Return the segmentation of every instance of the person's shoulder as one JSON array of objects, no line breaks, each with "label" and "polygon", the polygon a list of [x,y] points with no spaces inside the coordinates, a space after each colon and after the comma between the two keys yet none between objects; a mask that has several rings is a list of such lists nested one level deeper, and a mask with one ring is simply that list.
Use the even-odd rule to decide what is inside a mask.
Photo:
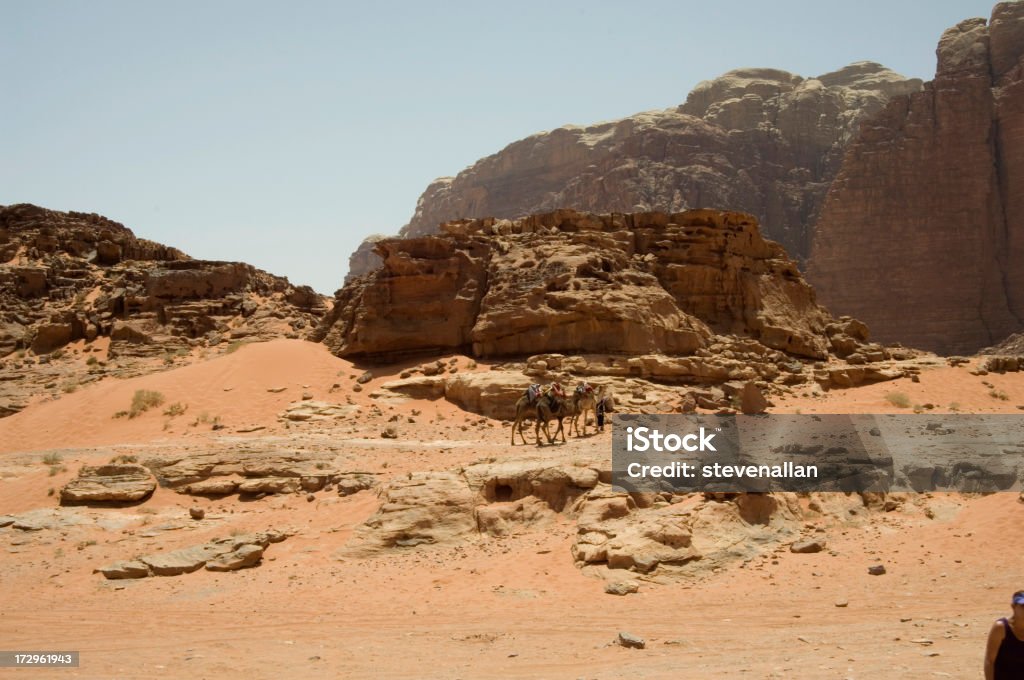
[{"label": "person's shoulder", "polygon": [[1005,631],[1006,618],[1000,618],[993,621],[993,622],[990,628],[990,633],[997,633],[1003,634]]}]

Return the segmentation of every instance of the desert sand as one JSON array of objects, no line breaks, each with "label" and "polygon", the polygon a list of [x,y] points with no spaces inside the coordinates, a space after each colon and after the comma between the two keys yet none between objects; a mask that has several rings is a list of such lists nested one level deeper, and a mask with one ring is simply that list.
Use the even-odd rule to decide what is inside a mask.
[{"label": "desert sand", "polygon": [[[807,521],[828,540],[828,551],[793,555],[785,542],[748,559],[682,580],[639,579],[640,591],[625,598],[604,593],[605,580],[574,565],[570,549],[577,528],[569,513],[497,538],[483,534],[458,544],[397,548],[372,557],[354,557],[343,549],[382,502],[373,489],[345,497],[328,491],[271,495],[253,500],[191,497],[162,486],[144,503],[122,507],[58,506],[59,490],[86,464],[103,464],[115,456],[230,448],[321,451],[378,474],[383,483],[418,471],[455,469],[478,460],[539,455],[535,446],[508,446],[509,424],[465,412],[442,399],[379,400],[371,395],[414,363],[373,368],[373,379],[353,390],[365,368],[332,356],[324,346],[293,339],[247,345],[230,354],[135,378],[106,379],[55,399],[35,400],[22,413],[0,420],[0,514],[33,519],[39,530],[0,527],[0,570],[3,585],[0,636],[7,650],[80,650],[79,669],[0,670],[0,676],[104,678],[221,678],[332,677],[541,678],[708,677],[797,678],[980,677],[985,636],[993,619],[1004,614],[1011,592],[1024,587],[1016,548],[1024,541],[1024,506],[1016,494],[920,494],[896,512],[866,512],[859,497],[833,493],[832,512]],[[934,413],[1017,413],[1024,402],[1024,373],[972,376],[970,365],[951,367],[940,361],[910,379],[777,401],[773,413],[906,413],[886,398],[897,390]],[[268,548],[259,567],[224,573],[201,570],[174,577],[110,580],[93,570],[115,561],[271,527],[294,534]],[[354,418],[287,424],[277,416],[301,397],[363,408]],[[553,460],[610,457],[610,431],[539,449]],[[133,418],[114,418],[140,389],[160,391],[166,405]],[[646,639],[646,649],[628,649],[614,643],[620,630]],[[462,371],[488,371],[490,366],[458,357],[445,357]],[[172,402],[188,406],[180,417],[161,414]],[[398,438],[381,440],[381,430],[396,422]],[[869,576],[867,568],[884,563],[886,575]],[[206,510],[202,521],[189,518],[191,506]]]}]

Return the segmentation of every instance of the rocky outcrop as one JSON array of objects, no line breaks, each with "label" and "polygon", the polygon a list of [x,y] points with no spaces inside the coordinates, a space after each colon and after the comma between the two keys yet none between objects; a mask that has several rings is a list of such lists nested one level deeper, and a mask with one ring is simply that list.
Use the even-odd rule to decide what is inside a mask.
[{"label": "rocky outcrop", "polygon": [[1024,327],[1024,194],[1020,182],[1024,168],[1024,2],[996,4],[990,21],[969,19],[944,32],[938,46],[936,76],[921,92],[894,97],[881,113],[865,122],[859,137],[848,149],[842,168],[832,186],[815,230],[808,276],[830,310],[863,318],[881,341],[896,341],[942,353],[971,353]]},{"label": "rocky outcrop", "polygon": [[286,280],[242,263],[193,260],[176,249],[138,238],[123,225],[94,214],[51,211],[29,204],[0,207],[0,356],[24,348],[39,354],[49,353],[73,341],[111,337],[109,356],[157,356],[201,345],[214,345],[229,339],[271,339],[290,334],[296,337],[314,326],[326,308],[324,299],[307,286],[294,287]]},{"label": "rocky outcrop", "polygon": [[[768,237],[781,243],[795,258],[802,259],[807,253],[807,230],[840,163],[843,149],[864,117],[880,110],[889,97],[919,90],[921,81],[902,77],[877,63],[861,62],[811,79],[772,69],[740,69],[698,85],[682,105],[674,109],[640,113],[624,119],[582,127],[570,125],[522,139],[472,165],[457,176],[438,179],[425,190],[408,225],[402,229],[402,236],[422,236],[437,232],[439,224],[455,219],[491,216],[511,218],[562,208],[599,212],[679,211],[704,207],[741,210],[752,213],[766,226]],[[379,263],[362,255],[352,260],[353,273],[361,274]]]},{"label": "rocky outcrop", "polygon": [[139,557],[133,560],[121,561],[96,569],[108,579],[132,579],[153,576],[175,576],[193,572],[205,567],[208,571],[228,571],[257,566],[269,544],[283,541],[288,537],[287,533],[272,530],[217,539],[210,542],[172,551]]},{"label": "rocky outcrop", "polygon": [[[490,219],[457,221],[442,226],[442,235],[383,240],[376,246],[383,259],[382,267],[339,290],[334,308],[314,334],[341,357],[390,360],[410,354],[461,350],[479,357],[538,354],[543,352],[696,355],[717,343],[716,334],[749,340],[752,355],[783,360],[785,354],[822,360],[833,354],[846,356],[866,347],[867,328],[851,319],[836,321],[816,303],[814,292],[779,245],[761,238],[756,219],[743,213],[696,210],[681,213],[593,214],[562,210],[513,221]],[[694,366],[680,371],[695,373],[704,369]]]},{"label": "rocky outcrop", "polygon": [[142,501],[149,497],[157,487],[157,481],[147,468],[141,465],[130,463],[113,463],[105,465],[82,467],[77,478],[68,483],[60,492],[61,505],[85,504],[130,503]]},{"label": "rocky outcrop", "polygon": [[348,495],[377,485],[373,473],[338,470],[331,454],[303,451],[270,451],[248,450],[244,447],[233,447],[228,449],[153,456],[143,462],[157,477],[161,485],[181,493],[199,496],[248,495],[312,492],[336,485],[341,495]]}]

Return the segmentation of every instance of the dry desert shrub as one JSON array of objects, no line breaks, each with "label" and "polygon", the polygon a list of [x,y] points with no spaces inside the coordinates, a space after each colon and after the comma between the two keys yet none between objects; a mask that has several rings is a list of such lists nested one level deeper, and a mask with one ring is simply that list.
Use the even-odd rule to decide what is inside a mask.
[{"label": "dry desert shrub", "polygon": [[911,406],[911,402],[909,398],[905,393],[899,392],[889,392],[885,397],[888,402],[894,406],[901,408],[908,408]]},{"label": "dry desert shrub", "polygon": [[135,418],[151,408],[159,407],[164,401],[164,395],[160,392],[148,390],[137,390],[134,395],[130,409],[128,413],[128,418]]}]

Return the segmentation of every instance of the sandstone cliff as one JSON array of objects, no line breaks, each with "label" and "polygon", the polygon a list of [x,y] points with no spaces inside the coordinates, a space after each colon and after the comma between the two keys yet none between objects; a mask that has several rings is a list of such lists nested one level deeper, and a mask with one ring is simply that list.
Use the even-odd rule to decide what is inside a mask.
[{"label": "sandstone cliff", "polygon": [[100,337],[110,337],[109,356],[153,356],[201,345],[214,345],[226,339],[268,339],[290,333],[307,332],[326,310],[325,300],[307,286],[295,287],[283,279],[242,263],[193,260],[176,249],[135,237],[125,226],[95,214],[57,212],[25,204],[0,207],[0,357],[22,348],[43,356],[75,340],[92,341]]},{"label": "sandstone cliff", "polygon": [[831,188],[815,230],[808,276],[830,309],[862,318],[882,341],[897,341],[943,353],[971,353],[1024,327],[1024,39],[1024,2],[997,4],[990,22],[971,18],[946,31],[938,44],[936,77],[921,92],[894,97],[880,114],[866,122],[858,139],[848,149],[842,168]]},{"label": "sandstone cliff", "polygon": [[[678,211],[704,207],[746,211],[756,216],[768,237],[781,243],[799,261],[808,254],[807,232],[841,160],[843,150],[863,118],[880,110],[890,97],[919,90],[920,80],[904,78],[876,63],[862,62],[811,79],[772,69],[739,69],[697,86],[677,109],[642,113],[617,121],[582,127],[568,126],[520,140],[453,177],[437,179],[422,195],[410,223],[401,230],[403,236],[421,236],[438,231],[438,224],[452,219],[491,216],[511,218],[565,207],[594,212]],[[365,273],[374,262],[361,259],[353,264],[355,274]]]},{"label": "sandstone cliff", "polygon": [[752,215],[698,209],[681,213],[592,214],[561,210],[512,221],[489,218],[446,223],[438,235],[382,240],[375,246],[384,263],[378,270],[354,280],[338,292],[333,311],[326,316],[312,338],[324,340],[338,356],[386,361],[412,354],[461,350],[480,357],[539,354],[544,352],[690,355],[708,349],[720,334],[754,340],[743,353],[771,351],[820,360],[836,353],[846,357],[864,348],[868,329],[854,320],[836,321],[816,303],[814,293],[780,245],[763,239]]}]

